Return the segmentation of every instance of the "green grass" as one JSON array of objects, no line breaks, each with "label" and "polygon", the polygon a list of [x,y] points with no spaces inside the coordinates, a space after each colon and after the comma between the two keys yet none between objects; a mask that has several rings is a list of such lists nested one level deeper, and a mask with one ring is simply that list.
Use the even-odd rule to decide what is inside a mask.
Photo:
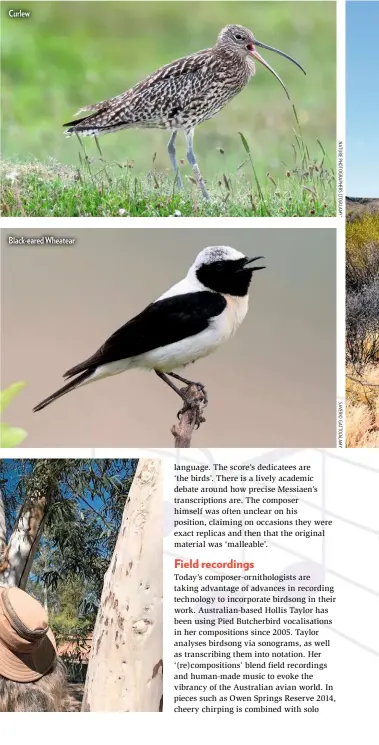
[{"label": "green grass", "polygon": [[294,159],[292,168],[283,164],[283,176],[277,180],[268,172],[263,184],[258,178],[249,144],[243,134],[239,132],[245,157],[236,174],[221,173],[219,180],[208,185],[212,199],[207,203],[200,197],[194,177],[187,177],[187,185],[183,192],[176,191],[174,178],[155,170],[153,157],[150,170],[144,179],[134,174],[133,163],[106,162],[96,138],[98,156],[89,158],[81,139],[78,154],[79,168],[61,165],[52,161],[46,165],[36,162],[14,164],[4,161],[0,167],[2,187],[2,215],[7,216],[210,216],[329,216],[336,214],[334,170],[325,163],[325,151],[319,142],[320,158],[312,160],[301,136],[297,136],[293,151]]},{"label": "green grass", "polygon": [[[336,86],[335,3],[305,2],[235,2],[74,2],[26,2],[22,8],[33,12],[29,20],[10,20],[7,14],[10,4],[2,2],[2,173],[17,173],[16,179],[4,179],[3,215],[117,215],[120,209],[131,215],[171,215],[177,210],[184,215],[335,215],[334,183]],[[157,130],[128,130],[101,138],[103,161],[93,140],[84,140],[87,160],[76,138],[64,139],[62,125],[82,106],[121,93],[164,63],[213,44],[221,27],[229,23],[240,23],[253,29],[257,38],[294,56],[307,70],[306,78],[293,64],[268,51],[266,57],[285,81],[297,110],[298,121],[294,120],[293,108],[275,78],[257,62],[257,73],[245,89],[211,120],[198,127],[195,138],[195,153],[212,197],[210,205],[199,200],[187,163],[181,167],[187,186],[183,197],[174,193],[167,152],[168,132]],[[256,177],[238,132],[243,132],[251,150]],[[178,137],[178,157],[184,159],[184,138]],[[308,143],[309,150],[304,157],[304,141]]]}]

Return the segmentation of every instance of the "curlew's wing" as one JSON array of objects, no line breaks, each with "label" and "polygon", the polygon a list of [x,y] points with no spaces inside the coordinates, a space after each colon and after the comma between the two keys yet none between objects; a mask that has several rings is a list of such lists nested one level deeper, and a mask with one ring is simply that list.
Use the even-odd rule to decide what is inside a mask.
[{"label": "curlew's wing", "polygon": [[167,297],[150,304],[147,308],[115,332],[99,349],[93,356],[65,372],[64,378],[69,378],[84,372],[93,372],[97,367],[124,359],[138,356],[154,349],[174,343],[195,335],[207,329],[212,319],[222,313],[226,306],[226,301],[224,296],[208,291],[197,292]]},{"label": "curlew's wing", "polygon": [[205,68],[212,65],[212,59],[211,50],[207,49],[169,63],[150,75],[130,89],[119,95],[107,100],[81,108],[76,114],[89,112],[86,116],[62,125],[69,127],[65,134],[91,135],[114,131],[129,126],[151,127],[158,126],[162,119],[174,119],[188,95],[200,94],[206,77]]}]

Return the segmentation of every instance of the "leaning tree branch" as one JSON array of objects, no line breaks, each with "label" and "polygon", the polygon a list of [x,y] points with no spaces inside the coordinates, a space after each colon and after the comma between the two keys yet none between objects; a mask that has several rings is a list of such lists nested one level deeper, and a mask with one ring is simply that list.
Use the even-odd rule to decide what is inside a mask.
[{"label": "leaning tree branch", "polygon": [[46,516],[46,512],[44,512],[32,541],[28,555],[19,580],[18,588],[25,590],[31,568],[33,562],[37,551],[44,528],[44,525]]},{"label": "leaning tree branch", "polygon": [[204,422],[203,411],[207,404],[207,398],[205,392],[194,383],[185,388],[181,389],[185,395],[189,406],[187,410],[179,416],[179,422],[173,425],[171,432],[173,434],[176,448],[187,448],[191,447],[191,439],[195,428],[199,428],[200,424]]},{"label": "leaning tree branch", "polygon": [[15,586],[25,590],[26,584],[32,561],[38,547],[43,528],[43,523],[45,518],[47,498],[37,490],[34,494],[27,496],[22,506],[13,531],[5,551],[2,556],[2,563],[0,569],[0,586]]}]

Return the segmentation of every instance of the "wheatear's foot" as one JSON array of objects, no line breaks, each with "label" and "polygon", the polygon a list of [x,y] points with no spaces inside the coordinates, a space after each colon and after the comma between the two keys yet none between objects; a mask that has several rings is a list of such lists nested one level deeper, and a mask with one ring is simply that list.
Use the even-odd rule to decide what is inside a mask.
[{"label": "wheatear's foot", "polygon": [[[177,414],[177,418],[181,419],[184,414],[190,410],[195,418],[195,425],[197,429],[206,421],[202,414],[202,408],[208,404],[208,397],[204,386],[200,383],[191,383],[186,389],[181,389],[181,393],[184,403],[182,409]],[[196,387],[200,395],[196,398],[189,397],[189,392],[191,387]]]},{"label": "wheatear's foot", "polygon": [[203,404],[205,407],[208,403],[208,397],[207,392],[205,387],[202,383],[198,382],[195,384],[199,390],[202,394],[203,400]]},{"label": "wheatear's foot", "polygon": [[197,430],[203,422],[207,420],[203,417],[200,411],[200,402],[194,401],[189,401],[184,404],[182,408],[177,414],[177,417],[180,421],[184,414],[190,410],[195,418],[195,424]]}]

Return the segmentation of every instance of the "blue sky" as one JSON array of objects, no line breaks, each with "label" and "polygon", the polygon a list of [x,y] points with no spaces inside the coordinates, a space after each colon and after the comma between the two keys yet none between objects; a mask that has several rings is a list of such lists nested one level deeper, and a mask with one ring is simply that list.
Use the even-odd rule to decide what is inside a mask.
[{"label": "blue sky", "polygon": [[347,34],[346,47],[347,71],[346,77],[347,129],[346,156],[347,196],[379,198],[379,0],[359,0],[347,2],[346,17]]},{"label": "blue sky", "polygon": [[[14,493],[19,482],[23,471],[21,459],[0,459],[0,479],[4,473],[4,477],[7,481],[6,486],[3,490],[3,496],[6,500],[7,491],[10,494]],[[110,494],[109,484],[105,482],[102,488],[102,495],[97,495],[93,492],[88,491],[83,495],[88,503],[104,517],[108,523],[112,523],[112,518],[106,509]],[[113,466],[112,470],[108,469],[108,476],[110,473],[122,481],[133,473],[132,462],[128,459],[113,459]],[[70,494],[69,490],[61,486],[61,492],[64,497],[78,496]],[[86,504],[79,496],[78,503],[78,510],[87,508]],[[28,473],[32,466],[32,461],[29,459],[25,459],[28,466]],[[14,529],[12,522],[8,527],[9,533]],[[18,498],[17,513],[20,506],[21,499]],[[92,469],[94,469],[97,461],[93,461]]]}]

